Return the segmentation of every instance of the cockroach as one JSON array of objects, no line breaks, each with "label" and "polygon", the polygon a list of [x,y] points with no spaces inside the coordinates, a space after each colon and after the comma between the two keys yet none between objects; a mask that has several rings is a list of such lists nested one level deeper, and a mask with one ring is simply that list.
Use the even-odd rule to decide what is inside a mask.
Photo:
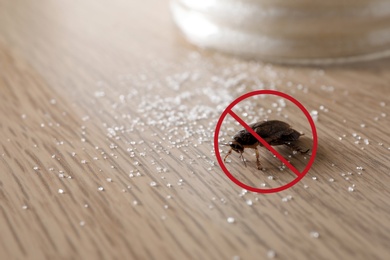
[{"label": "cockroach", "polygon": [[[282,121],[276,120],[270,120],[268,121],[262,121],[251,124],[248,126],[252,129],[263,139],[271,146],[285,145],[294,150],[303,154],[307,153],[310,149],[305,151],[294,142],[297,141],[302,134],[294,129],[287,123]],[[245,129],[238,131],[233,137],[233,140],[228,143],[230,149],[227,154],[224,158],[224,162],[226,162],[227,157],[234,151],[240,154],[240,157],[246,166],[245,160],[243,157],[243,153],[245,148],[250,148],[255,150],[256,154],[256,164],[258,169],[261,170],[262,169],[261,164],[259,158],[259,152],[257,148],[259,146],[263,146],[250,132]]]}]

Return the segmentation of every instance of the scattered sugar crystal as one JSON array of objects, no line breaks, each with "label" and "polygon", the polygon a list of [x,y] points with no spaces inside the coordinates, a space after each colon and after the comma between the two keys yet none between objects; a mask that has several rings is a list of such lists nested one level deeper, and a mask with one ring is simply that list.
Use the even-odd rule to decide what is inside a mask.
[{"label": "scattered sugar crystal", "polygon": [[80,226],[85,226],[85,221],[80,221],[79,225],[80,223]]},{"label": "scattered sugar crystal", "polygon": [[318,178],[314,176],[313,178],[312,176],[312,180],[317,180]]},{"label": "scattered sugar crystal", "polygon": [[91,118],[87,115],[85,116],[83,116],[82,119],[83,121],[87,121]]},{"label": "scattered sugar crystal", "polygon": [[241,197],[245,195],[245,193],[246,195],[248,191],[246,189],[242,189],[239,195]]},{"label": "scattered sugar crystal", "polygon": [[289,195],[287,196],[282,198],[282,201],[285,202],[291,201],[293,197],[291,196],[293,195]]},{"label": "scattered sugar crystal", "polygon": [[112,182],[112,179],[110,178],[105,179],[108,181],[106,182]]},{"label": "scattered sugar crystal", "polygon": [[227,220],[228,224],[229,222],[230,224],[235,222],[235,219],[232,217],[228,217]]},{"label": "scattered sugar crystal", "polygon": [[333,178],[329,178],[328,182],[329,181],[330,182],[334,182],[334,179]]},{"label": "scattered sugar crystal", "polygon": [[246,199],[246,203],[248,206],[252,206],[253,204],[252,200],[248,199],[247,201]]},{"label": "scattered sugar crystal", "polygon": [[350,186],[349,188],[348,186],[348,191],[351,192],[355,191],[354,190],[354,187]]},{"label": "scattered sugar crystal", "polygon": [[34,166],[33,168],[35,171],[39,170],[39,167],[38,166]]},{"label": "scattered sugar crystal", "polygon": [[22,208],[24,210],[28,209],[28,206],[27,205],[23,205]]},{"label": "scattered sugar crystal", "polygon": [[312,110],[310,113],[311,116],[314,121],[317,121],[318,119],[318,111],[316,110]]},{"label": "scattered sugar crystal", "polygon": [[139,204],[140,203],[136,200],[135,200],[131,203],[135,206]]},{"label": "scattered sugar crystal", "polygon": [[63,194],[64,192],[64,190],[62,189],[58,189],[58,193]]},{"label": "scattered sugar crystal", "polygon": [[311,233],[310,231],[310,236],[313,238],[319,238],[320,234],[316,231],[312,231]]},{"label": "scattered sugar crystal", "polygon": [[157,183],[153,181],[151,183],[150,181],[150,186],[153,187],[157,186]]},{"label": "scattered sugar crystal", "polygon": [[97,91],[94,93],[95,97],[104,97],[105,96],[105,92],[103,91]]},{"label": "scattered sugar crystal", "polygon": [[276,252],[273,250],[268,250],[267,253],[267,258],[272,259],[276,257]]},{"label": "scattered sugar crystal", "polygon": [[100,191],[104,191],[104,189],[101,185],[100,187],[98,187],[99,192]]}]

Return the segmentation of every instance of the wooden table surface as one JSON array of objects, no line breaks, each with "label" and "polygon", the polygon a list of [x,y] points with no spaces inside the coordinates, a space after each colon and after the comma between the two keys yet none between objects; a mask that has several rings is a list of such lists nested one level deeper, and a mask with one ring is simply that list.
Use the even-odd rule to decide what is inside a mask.
[{"label": "wooden table surface", "polygon": [[[167,1],[95,1],[22,1],[0,0],[0,253],[1,259],[314,259],[389,259],[390,255],[390,137],[390,60],[333,67],[291,67],[244,60],[193,47],[184,40],[171,20]],[[280,90],[300,101],[313,116],[318,135],[318,149],[313,166],[304,178],[292,188],[273,194],[255,193],[245,190],[231,181],[222,170],[215,155],[213,143],[216,124],[224,108],[241,94],[260,89]],[[245,150],[246,167],[235,152],[228,158],[226,166],[235,178],[250,186],[263,189],[282,186],[294,179],[296,175],[268,150],[260,148],[260,158],[264,171],[257,170],[253,150]],[[281,119],[305,134],[300,144],[312,148],[313,135],[306,117],[291,102],[277,96],[263,95],[236,106],[234,111],[248,123],[266,119]],[[283,147],[274,148],[302,172],[313,154],[301,155]],[[241,127],[228,115],[219,133],[220,143],[226,143]],[[229,148],[220,144],[219,149],[223,157]]]}]

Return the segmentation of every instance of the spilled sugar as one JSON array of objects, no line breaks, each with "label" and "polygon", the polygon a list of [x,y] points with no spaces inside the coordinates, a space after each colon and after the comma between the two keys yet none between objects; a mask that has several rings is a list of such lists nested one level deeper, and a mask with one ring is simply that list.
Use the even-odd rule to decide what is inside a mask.
[{"label": "spilled sugar", "polygon": [[272,259],[274,259],[276,256],[276,252],[273,250],[268,250],[266,256],[267,254],[267,258]]},{"label": "spilled sugar", "polygon": [[310,233],[310,237],[315,238],[319,238],[320,236],[319,232],[315,231],[311,231]]},{"label": "spilled sugar", "polygon": [[[114,84],[102,82],[98,83],[92,94],[93,101],[105,108],[96,114],[86,113],[80,118],[83,124],[79,130],[78,143],[73,144],[74,152],[70,153],[86,172],[91,168],[107,189],[101,196],[117,190],[124,193],[119,194],[129,198],[127,205],[133,210],[147,208],[149,199],[144,199],[148,192],[162,192],[161,211],[155,211],[161,220],[171,220],[170,211],[176,210],[175,201],[169,193],[185,197],[187,203],[191,206],[194,187],[199,186],[199,177],[207,184],[216,182],[211,178],[226,178],[222,176],[215,177],[216,173],[221,173],[212,148],[216,121],[225,107],[239,95],[255,89],[279,89],[277,82],[283,77],[268,65],[240,63],[221,71],[211,67],[210,74],[204,75],[192,70],[195,66],[191,65],[189,70],[186,66],[176,68],[177,73],[162,78],[150,71],[140,74],[118,76],[119,81]],[[288,112],[290,104],[283,99],[277,99],[270,102],[270,107],[263,107],[247,102],[237,107],[237,112],[249,122],[277,117],[289,120],[292,116]],[[341,119],[345,127],[334,139],[346,142],[353,141],[356,145],[369,147],[379,141],[385,148],[390,148],[388,143],[368,137],[363,133],[370,129],[372,121],[365,119],[354,123],[353,132],[349,126],[349,120]],[[326,185],[334,185],[346,181],[347,185],[342,186],[342,191],[350,196],[354,196],[355,186],[350,183],[355,178],[346,171],[341,177],[334,171],[339,178],[335,184],[334,176],[313,176],[308,193],[324,181]],[[227,187],[215,188],[214,199],[193,203],[197,206],[203,202],[205,208],[214,214],[235,201],[230,198],[221,198],[220,190]],[[255,200],[247,190],[242,190],[235,195],[247,210],[255,210],[264,207],[258,197]],[[336,113],[326,104],[319,104],[309,109],[312,118],[320,128],[327,114]],[[95,122],[96,115],[101,115],[103,123],[100,128],[105,134],[106,142],[95,145],[94,135],[88,133]],[[292,94],[307,95],[313,88],[288,81],[281,89]],[[220,143],[227,143],[239,127],[232,119],[227,118],[227,127],[221,130]],[[288,206],[295,202],[292,195],[286,195],[276,202]],[[330,97],[338,90],[333,86],[321,86],[321,91]],[[90,157],[85,156],[83,150],[90,142],[97,153]],[[225,224],[242,223],[242,220],[230,216],[225,219],[219,216]],[[265,175],[265,181],[279,179],[277,171]],[[349,170],[361,175],[364,165]],[[375,115],[379,121],[386,117],[386,113],[381,111]],[[266,254],[268,258],[276,258],[275,250],[269,250]],[[59,160],[61,156],[61,151],[52,155],[52,161]],[[293,210],[280,210],[288,217],[292,216]],[[318,238],[320,233],[312,230],[309,237]],[[258,182],[260,187],[268,187],[270,183]],[[180,168],[181,172],[177,175],[176,165],[186,165]],[[68,145],[65,141],[57,140],[57,145]],[[58,177],[62,179],[66,177],[66,173],[59,173]],[[46,122],[41,124],[45,129],[51,125]],[[141,190],[145,184],[150,186],[147,191]],[[210,66],[196,59],[200,66]],[[196,154],[202,149],[210,154]],[[123,158],[130,163],[123,168]],[[104,187],[98,186],[97,191],[105,191]],[[41,170],[38,166],[32,166],[35,171]],[[73,191],[66,186],[68,195]],[[286,169],[283,165],[278,167],[282,171]],[[385,107],[386,103],[382,102],[379,107]],[[115,88],[115,84],[125,87]],[[86,223],[81,220],[80,227]],[[297,153],[292,152],[290,159]],[[309,185],[302,185],[306,190]],[[319,75],[325,72],[316,71]],[[259,99],[259,103],[267,100]],[[59,193],[65,192],[60,188]],[[337,165],[343,161],[336,161]],[[23,119],[28,120],[26,115]],[[88,208],[88,204],[83,205]]]},{"label": "spilled sugar", "polygon": [[231,224],[235,222],[235,219],[232,217],[228,217],[227,220],[228,223]]}]

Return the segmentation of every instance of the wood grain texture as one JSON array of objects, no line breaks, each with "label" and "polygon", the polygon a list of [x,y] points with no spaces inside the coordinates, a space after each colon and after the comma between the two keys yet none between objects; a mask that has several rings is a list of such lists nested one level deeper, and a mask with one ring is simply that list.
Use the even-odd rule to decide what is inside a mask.
[{"label": "wood grain texture", "polygon": [[[0,0],[0,229],[0,254],[2,259],[235,259],[267,259],[267,254],[276,253],[276,259],[388,259],[390,235],[390,140],[388,135],[390,111],[390,60],[346,66],[321,68],[279,66],[244,60],[195,48],[184,41],[171,21],[167,1],[86,1],[78,2],[41,0],[37,2]],[[239,95],[257,89],[275,89],[293,96],[310,111],[319,111],[316,123],[319,146],[314,165],[302,181],[292,188],[276,194],[264,195],[244,191],[227,178],[219,166],[215,157],[213,143],[215,125],[224,108]],[[276,97],[266,97],[240,104],[234,111],[249,123],[266,118],[283,120],[304,133],[303,144],[310,147],[313,143],[310,127],[304,116],[290,102],[285,104]],[[247,168],[234,153],[226,165],[237,178],[248,184],[260,187],[280,186],[295,177],[269,152],[261,147],[260,154],[265,171],[257,171],[253,152],[246,150]],[[310,156],[295,155],[288,149],[277,147],[278,151],[300,170],[304,168]],[[228,117],[219,135],[221,143],[228,142],[235,132],[243,128]],[[220,149],[223,156],[229,150],[221,144]]]}]

